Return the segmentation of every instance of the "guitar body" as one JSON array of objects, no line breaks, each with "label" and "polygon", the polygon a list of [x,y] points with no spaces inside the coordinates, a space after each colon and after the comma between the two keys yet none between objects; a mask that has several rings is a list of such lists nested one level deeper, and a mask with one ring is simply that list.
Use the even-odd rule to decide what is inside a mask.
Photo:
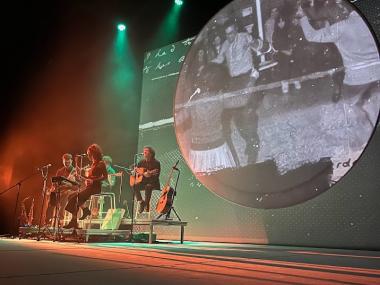
[{"label": "guitar body", "polygon": [[130,176],[130,186],[132,187],[142,182],[143,178],[143,175],[136,175],[136,177],[134,176]]},{"label": "guitar body", "polygon": [[130,175],[130,186],[132,187],[142,182],[143,178],[144,178],[143,174],[140,174],[137,170],[135,175]]},{"label": "guitar body", "polygon": [[172,187],[168,186],[167,186],[162,189],[160,197],[156,207],[156,211],[161,214],[166,214],[170,209],[172,205],[174,193],[174,189]]}]

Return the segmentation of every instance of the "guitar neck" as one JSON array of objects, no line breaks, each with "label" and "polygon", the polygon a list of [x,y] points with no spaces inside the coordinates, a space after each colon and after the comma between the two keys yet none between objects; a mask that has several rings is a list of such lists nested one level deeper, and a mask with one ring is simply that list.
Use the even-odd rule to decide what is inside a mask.
[{"label": "guitar neck", "polygon": [[165,188],[169,186],[170,184],[170,182],[172,178],[174,170],[172,167],[166,183],[164,187]]}]

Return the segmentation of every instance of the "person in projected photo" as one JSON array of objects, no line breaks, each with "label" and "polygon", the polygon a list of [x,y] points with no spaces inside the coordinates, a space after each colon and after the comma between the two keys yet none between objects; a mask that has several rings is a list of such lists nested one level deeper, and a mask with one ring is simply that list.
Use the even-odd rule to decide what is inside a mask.
[{"label": "person in projected photo", "polygon": [[[360,15],[348,5],[346,5],[348,16],[337,22],[322,29],[316,30],[310,25],[309,20],[300,5],[297,14],[300,18],[300,24],[307,40],[311,42],[326,43],[334,43],[341,54],[345,70],[345,74],[342,91],[342,97],[347,108],[346,118],[349,131],[349,139],[351,150],[361,150],[367,142],[372,131],[376,124],[378,112],[380,91],[380,62],[378,49],[370,31]],[[356,127],[360,127],[361,131],[357,131]]]},{"label": "person in projected photo", "polygon": [[270,16],[265,22],[264,27],[264,37],[267,42],[272,45],[273,45],[273,35],[275,30],[275,26],[277,22],[277,20],[279,16],[279,9],[278,7],[274,7],[271,9]]},{"label": "person in projected photo", "polygon": [[191,169],[198,175],[211,174],[219,170],[237,167],[233,156],[223,132],[222,116],[224,111],[244,107],[248,102],[248,96],[233,96],[233,93],[224,93],[229,76],[226,67],[213,63],[209,63],[204,69],[200,77],[200,83],[202,92],[192,94],[186,104],[176,114],[176,125],[185,132],[187,130],[191,143],[189,151],[189,160]]},{"label": "person in projected photo", "polygon": [[78,211],[80,207],[83,211],[83,215],[80,219],[81,221],[91,214],[90,210],[86,207],[84,207],[85,202],[89,199],[92,195],[101,193],[101,189],[102,181],[107,180],[108,175],[105,162],[102,159],[103,155],[100,146],[96,144],[91,144],[87,149],[87,156],[91,162],[90,170],[89,168],[88,172],[88,176],[85,177],[85,189],[79,192],[78,194],[71,197],[65,209],[72,214],[72,220],[63,228],[78,228],[77,217]]},{"label": "person in projected photo", "polygon": [[[155,150],[149,146],[145,146],[143,150],[143,154],[144,158],[138,163],[135,169],[138,175],[142,175],[142,181],[134,186],[134,194],[138,203],[138,212],[141,213],[145,210],[146,212],[150,212],[150,203],[153,190],[160,190],[160,182],[159,178],[161,170],[161,166],[159,161],[155,157]],[[141,191],[145,191],[145,200],[142,198]]]},{"label": "person in projected photo", "polygon": [[[246,32],[239,32],[236,23],[232,20],[228,20],[225,24],[225,31],[226,39],[223,43],[220,51],[216,58],[211,62],[221,64],[226,63],[229,73],[229,78],[225,78],[228,83],[227,91],[234,91],[243,89],[254,86],[260,74],[254,66],[251,46],[254,42],[252,36]],[[241,137],[245,140],[245,154],[247,157],[248,164],[255,163],[260,144],[257,132],[257,126],[258,118],[256,112],[259,103],[256,96],[250,96],[251,100],[247,104],[226,110],[223,114],[224,130],[224,135],[227,139],[227,143],[233,155],[236,165],[240,167],[240,162],[239,157],[232,139],[232,129],[231,124],[233,121]]]},{"label": "person in projected photo", "polygon": [[[349,12],[347,5],[344,5],[341,0],[326,0],[321,2],[316,2],[315,5],[302,5],[304,11],[314,29],[316,30],[327,27],[348,18]],[[320,57],[322,60],[316,65],[317,69],[326,70],[343,65],[341,56],[336,46],[332,43],[314,43],[310,42],[308,43],[314,46],[314,53],[313,57]],[[341,89],[343,84],[344,74],[344,70],[332,74],[331,80],[332,78],[332,87],[334,87],[332,97],[332,101],[335,103],[341,99]]]},{"label": "person in projected photo", "polygon": [[115,170],[112,166],[112,160],[111,156],[107,155],[104,155],[103,158],[104,163],[105,163],[108,175],[108,177],[107,179],[102,181],[102,192],[112,192],[112,190],[116,183],[116,174],[115,176],[116,171]]},{"label": "person in projected photo", "polygon": [[216,58],[220,53],[222,48],[222,45],[224,41],[223,36],[223,30],[222,32],[219,25],[216,25],[212,27],[208,33],[208,38],[207,42],[210,43],[206,46],[208,46],[207,51],[207,58],[208,62],[210,62]]},{"label": "person in projected photo", "polygon": [[[286,95],[289,91],[289,86],[290,84],[289,79],[296,78],[302,75],[301,62],[306,62],[306,56],[303,51],[304,47],[302,42],[304,41],[302,32],[295,22],[296,18],[294,20],[284,8],[281,12],[282,12],[277,19],[273,35],[273,46],[277,51],[275,57],[278,62],[278,66],[273,70],[275,80],[281,81],[281,85],[282,93]],[[299,80],[293,80],[292,83],[298,92],[301,88],[301,84]]]}]

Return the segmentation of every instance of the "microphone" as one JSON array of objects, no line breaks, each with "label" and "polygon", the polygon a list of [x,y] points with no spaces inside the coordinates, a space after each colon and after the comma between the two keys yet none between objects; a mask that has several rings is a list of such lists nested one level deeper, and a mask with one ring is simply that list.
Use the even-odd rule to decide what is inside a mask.
[{"label": "microphone", "polygon": [[40,167],[37,168],[38,171],[52,166],[52,164],[47,164],[47,165]]},{"label": "microphone", "polygon": [[136,154],[135,155],[135,156],[144,155],[143,153],[138,153]]},{"label": "microphone", "polygon": [[179,160],[177,160],[177,162],[175,164],[172,168],[175,170],[179,170],[177,167],[177,166],[179,162]]},{"label": "microphone", "polygon": [[127,171],[128,169],[129,171],[129,168],[122,166],[113,164],[115,165],[112,165],[116,168],[119,168]]},{"label": "microphone", "polygon": [[88,155],[86,154],[77,154],[74,156],[81,157],[82,156],[83,157]]}]

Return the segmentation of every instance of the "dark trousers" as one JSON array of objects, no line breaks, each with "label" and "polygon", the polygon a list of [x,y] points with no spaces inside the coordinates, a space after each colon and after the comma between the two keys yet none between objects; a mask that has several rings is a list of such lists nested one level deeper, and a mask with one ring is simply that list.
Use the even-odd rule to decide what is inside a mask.
[{"label": "dark trousers", "polygon": [[140,183],[134,186],[134,194],[138,202],[139,201],[143,201],[142,194],[141,196],[141,191],[144,191],[145,193],[145,200],[146,205],[145,207],[147,212],[149,212],[150,208],[150,202],[152,194],[152,192],[154,189],[153,185],[152,184],[148,184]]},{"label": "dark trousers", "polygon": [[102,191],[100,186],[98,187],[88,187],[76,194],[71,197],[70,198],[68,203],[65,209],[69,212],[74,216],[76,216],[80,206],[84,204],[91,196],[91,195],[98,194]]}]

